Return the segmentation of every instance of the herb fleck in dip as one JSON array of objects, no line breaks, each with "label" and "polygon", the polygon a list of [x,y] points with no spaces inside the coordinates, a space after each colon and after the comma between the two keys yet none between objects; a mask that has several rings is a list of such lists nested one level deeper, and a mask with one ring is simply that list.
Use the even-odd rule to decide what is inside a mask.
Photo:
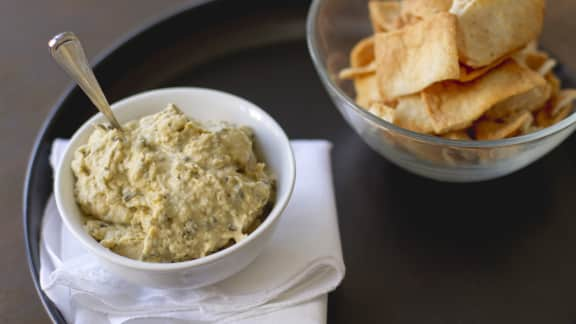
[{"label": "herb fleck in dip", "polygon": [[241,240],[257,226],[273,201],[274,189],[274,180],[263,162],[258,160],[253,147],[253,135],[250,129],[226,124],[208,127],[189,119],[174,104],[159,113],[125,124],[123,132],[99,125],[91,135],[87,143],[76,150],[72,165],[72,169],[75,176],[75,198],[85,216],[85,230],[104,246],[121,255],[134,259],[152,262],[176,262],[202,257]]}]

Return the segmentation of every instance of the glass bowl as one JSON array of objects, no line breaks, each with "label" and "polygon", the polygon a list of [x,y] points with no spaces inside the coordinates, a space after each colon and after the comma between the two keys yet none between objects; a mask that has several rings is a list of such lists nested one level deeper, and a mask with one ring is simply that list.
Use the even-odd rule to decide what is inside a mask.
[{"label": "glass bowl", "polygon": [[[354,45],[363,38],[372,34],[368,10],[368,1],[348,0],[314,0],[309,11],[307,26],[307,38],[311,57],[323,83],[333,102],[347,122],[363,139],[371,148],[396,165],[418,175],[442,181],[457,182],[474,182],[498,178],[522,169],[551,151],[573,133],[576,128],[576,114],[572,114],[557,124],[533,133],[508,139],[488,141],[464,141],[450,140],[407,130],[387,122],[356,105],[353,99],[355,94],[352,82],[339,80],[338,73],[341,69],[349,66],[349,54]],[[565,42],[559,44],[562,39],[555,31],[564,26],[557,21],[562,18],[567,25],[570,17],[563,14],[562,6],[567,6],[567,0],[548,1],[548,9],[544,32],[541,38],[541,45],[563,62],[562,57],[558,53],[565,55],[569,52]],[[565,88],[569,83],[565,74],[560,73]]]}]

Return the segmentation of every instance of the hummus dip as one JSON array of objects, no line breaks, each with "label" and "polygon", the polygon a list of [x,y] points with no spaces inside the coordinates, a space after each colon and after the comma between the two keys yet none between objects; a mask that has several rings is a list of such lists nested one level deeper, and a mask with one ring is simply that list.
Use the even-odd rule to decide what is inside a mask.
[{"label": "hummus dip", "polygon": [[99,124],[86,143],[75,152],[71,168],[75,176],[75,198],[85,217],[85,228],[90,235],[104,246],[118,254],[134,259],[151,262],[176,262],[199,258],[238,242],[258,226],[273,202],[274,180],[263,162],[258,160],[253,147],[254,136],[249,128],[223,124],[207,126],[189,119],[174,105],[170,105],[161,112],[125,124],[122,132]]}]

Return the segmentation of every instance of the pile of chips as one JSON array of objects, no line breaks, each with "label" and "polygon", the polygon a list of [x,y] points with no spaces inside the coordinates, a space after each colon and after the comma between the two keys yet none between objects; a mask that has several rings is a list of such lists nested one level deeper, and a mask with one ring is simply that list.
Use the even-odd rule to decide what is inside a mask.
[{"label": "pile of chips", "polygon": [[353,80],[356,92],[356,104],[385,120],[412,131],[458,140],[496,140],[530,133],[555,124],[572,113],[572,103],[576,98],[576,90],[562,90],[560,82],[553,72],[556,62],[543,51],[538,50],[537,40],[542,30],[546,0],[405,0],[401,1],[369,1],[369,11],[374,34],[360,41],[350,53],[351,67],[341,71],[340,78]]}]

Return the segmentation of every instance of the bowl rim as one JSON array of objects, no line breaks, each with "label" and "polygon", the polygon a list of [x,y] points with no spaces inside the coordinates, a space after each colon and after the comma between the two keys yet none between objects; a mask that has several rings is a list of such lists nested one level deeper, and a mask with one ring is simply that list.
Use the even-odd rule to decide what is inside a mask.
[{"label": "bowl rim", "polygon": [[454,140],[426,134],[415,132],[390,123],[367,111],[356,104],[354,100],[343,91],[332,79],[323,63],[318,46],[319,42],[316,36],[317,32],[316,23],[321,6],[329,0],[312,0],[308,14],[306,24],[307,43],[310,56],[322,82],[330,94],[334,94],[342,100],[358,114],[381,127],[422,142],[426,142],[435,145],[443,145],[457,148],[470,149],[497,148],[529,143],[534,142],[555,134],[567,128],[576,123],[576,113],[573,112],[567,117],[555,124],[532,133],[515,137],[497,140],[476,141]]},{"label": "bowl rim", "polygon": [[[272,209],[266,216],[263,222],[252,232],[239,242],[201,258],[173,263],[161,263],[147,262],[133,259],[117,254],[101,245],[82,229],[78,231],[72,224],[71,216],[63,212],[65,203],[62,191],[61,192],[63,172],[71,166],[65,164],[65,157],[70,153],[72,145],[68,145],[56,169],[54,180],[54,194],[60,217],[66,227],[83,246],[98,257],[117,265],[138,270],[161,272],[173,271],[192,268],[213,263],[222,259],[244,247],[266,231],[271,229],[285,210],[292,196],[295,184],[296,174],[296,164],[294,154],[289,140],[284,130],[266,111],[255,104],[241,97],[219,90],[197,87],[171,87],[169,88],[159,88],[135,94],[120,100],[110,106],[114,110],[130,105],[136,100],[140,100],[146,97],[161,95],[178,92],[201,92],[216,96],[225,97],[240,103],[249,110],[256,112],[264,117],[264,122],[270,124],[274,130],[280,135],[278,143],[289,157],[287,175],[287,191],[281,196],[277,196]],[[90,118],[81,125],[70,139],[69,143],[73,143],[93,125],[96,120],[104,116],[99,112]],[[71,197],[70,201],[75,204],[75,198]]]}]

